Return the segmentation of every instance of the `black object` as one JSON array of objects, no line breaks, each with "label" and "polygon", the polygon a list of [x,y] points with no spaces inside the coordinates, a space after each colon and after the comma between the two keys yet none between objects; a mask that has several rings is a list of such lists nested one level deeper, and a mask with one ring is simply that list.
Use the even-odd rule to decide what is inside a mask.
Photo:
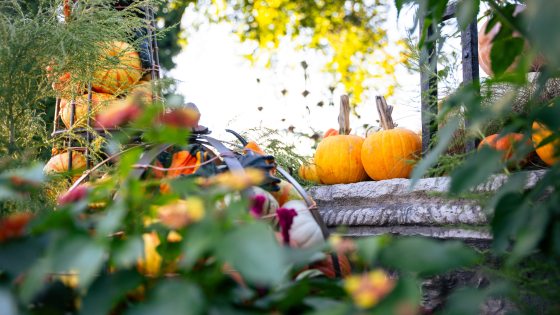
[{"label": "black object", "polygon": [[[435,39],[431,40],[435,33],[434,29],[438,25],[432,25],[427,30],[427,39],[424,44],[421,53],[420,59],[421,81],[421,98],[422,132],[422,150],[423,154],[428,154],[429,146],[437,131],[437,122],[436,124],[438,95],[437,86],[437,43]],[[469,83],[473,82],[478,89],[480,89],[479,78],[478,44],[477,21],[475,17],[465,30],[461,31],[462,60],[463,84]],[[447,7],[442,19],[442,22],[455,17],[456,4],[454,3]],[[475,149],[475,141],[471,139],[465,142],[465,152],[469,152]],[[424,25],[420,24],[420,34],[423,34]],[[465,128],[469,127],[469,122],[465,118]]]}]

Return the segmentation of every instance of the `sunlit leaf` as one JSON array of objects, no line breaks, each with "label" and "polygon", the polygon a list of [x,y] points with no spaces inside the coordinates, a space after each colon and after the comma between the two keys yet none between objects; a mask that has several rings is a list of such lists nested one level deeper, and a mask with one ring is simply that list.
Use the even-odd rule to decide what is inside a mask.
[{"label": "sunlit leaf", "polygon": [[496,75],[500,75],[504,73],[513,63],[516,58],[522,53],[525,43],[522,38],[514,37],[511,37],[503,39],[494,39],[490,54],[492,70]]},{"label": "sunlit leaf", "polygon": [[436,146],[416,165],[412,173],[411,178],[410,187],[412,188],[416,183],[426,172],[429,168],[433,166],[437,162],[440,155],[444,153],[448,145],[453,138],[453,136],[459,125],[459,118],[454,117],[447,123],[445,127],[441,129],[438,133],[438,142]]},{"label": "sunlit leaf", "polygon": [[474,21],[478,13],[479,8],[480,0],[461,0],[457,2],[456,11],[456,15],[458,23],[462,30],[466,29],[468,25]]},{"label": "sunlit leaf", "polygon": [[524,199],[523,193],[519,192],[511,192],[504,195],[498,202],[495,208],[494,216],[492,219],[491,223],[493,235],[493,248],[499,253],[505,252],[509,245],[510,240],[525,223],[527,215],[526,206]]},{"label": "sunlit leaf", "polygon": [[467,159],[465,163],[455,170],[451,175],[452,178],[449,191],[452,193],[458,193],[463,192],[478,184],[482,183],[488,179],[490,175],[491,175],[502,167],[502,154],[504,153],[488,148],[490,147],[484,147]]},{"label": "sunlit leaf", "polygon": [[103,217],[100,219],[97,225],[97,233],[102,237],[106,237],[115,232],[121,225],[124,218],[126,214],[126,210],[121,199],[121,201],[118,200],[112,204],[110,208],[106,210]]},{"label": "sunlit leaf", "polygon": [[362,259],[367,263],[373,264],[376,260],[381,250],[391,239],[387,236],[379,236],[377,237],[373,237],[361,238],[355,241],[357,246],[360,257]]},{"label": "sunlit leaf", "polygon": [[424,275],[431,275],[446,272],[457,268],[471,266],[479,262],[480,257],[475,251],[459,241],[438,241],[430,239],[420,238],[407,238],[396,240],[381,252],[380,258],[383,264],[405,272],[412,272]]}]

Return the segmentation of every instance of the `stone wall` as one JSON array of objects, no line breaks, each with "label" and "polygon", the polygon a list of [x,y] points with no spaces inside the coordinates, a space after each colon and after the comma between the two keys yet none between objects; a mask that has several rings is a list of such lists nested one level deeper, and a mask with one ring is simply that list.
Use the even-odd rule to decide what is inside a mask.
[{"label": "stone wall", "polygon": [[[355,237],[385,234],[425,236],[440,239],[457,239],[479,248],[488,248],[492,239],[488,226],[487,214],[481,205],[481,201],[504,185],[509,178],[504,175],[494,175],[486,182],[473,189],[469,194],[470,198],[450,198],[445,195],[451,180],[446,177],[420,179],[412,189],[408,179],[363,182],[343,185],[320,186],[311,188],[309,192],[316,202],[325,222],[331,231],[336,231],[345,235]],[[489,281],[480,268],[473,270],[462,270],[425,280],[423,284],[423,307],[427,315],[436,312],[445,302],[447,295],[456,288],[465,286],[484,287]],[[481,315],[504,315],[515,310],[514,304],[502,299],[493,299],[486,302],[481,308]],[[544,176],[545,171],[526,172],[526,187],[531,187]]]}]

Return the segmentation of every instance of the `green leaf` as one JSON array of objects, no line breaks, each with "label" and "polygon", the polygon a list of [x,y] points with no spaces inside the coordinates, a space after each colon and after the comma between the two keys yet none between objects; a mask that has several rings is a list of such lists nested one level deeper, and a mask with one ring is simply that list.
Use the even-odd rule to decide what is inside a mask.
[{"label": "green leaf", "polygon": [[95,281],[89,289],[87,294],[83,299],[81,310],[81,315],[86,315],[109,314],[112,308],[130,291],[131,291],[140,285],[142,278],[138,273],[131,271],[119,271],[112,274],[104,274]]},{"label": "green leaf", "polygon": [[147,302],[129,309],[123,314],[128,315],[176,315],[180,314],[185,315],[204,314],[205,306],[203,293],[198,286],[194,284],[181,279],[169,279],[161,282],[151,291]]},{"label": "green leaf", "polygon": [[505,283],[492,283],[489,287],[481,289],[482,288],[461,288],[452,293],[449,297],[444,310],[441,314],[448,315],[477,315],[481,313],[482,304],[491,297],[500,296],[504,296],[510,291],[508,285]]},{"label": "green leaf", "polygon": [[183,254],[180,263],[181,267],[191,269],[203,255],[209,253],[219,240],[219,232],[214,225],[209,224],[205,222],[201,224],[194,225],[188,228],[182,246],[182,252]]},{"label": "green leaf", "polygon": [[510,175],[506,183],[500,187],[500,188],[494,195],[486,205],[487,213],[494,213],[494,210],[500,200],[507,194],[514,192],[521,193],[524,189],[527,181],[528,173],[526,172],[517,172]]},{"label": "green leaf", "polygon": [[509,245],[510,239],[521,227],[526,221],[527,214],[525,209],[526,205],[524,201],[524,197],[522,192],[512,192],[503,195],[496,205],[494,216],[492,219],[491,224],[493,235],[493,246],[497,253],[504,253]]},{"label": "green leaf", "polygon": [[270,227],[262,223],[259,222],[245,225],[226,235],[216,250],[216,255],[223,261],[228,263],[234,268],[240,272],[244,279],[251,283],[259,285],[275,285],[280,283],[285,277],[287,271],[287,267],[282,249],[275,238]]},{"label": "green leaf", "polygon": [[390,236],[378,236],[374,237],[361,238],[355,241],[356,245],[358,249],[359,257],[363,259],[367,263],[371,264],[375,263],[380,252],[384,247],[390,240]]},{"label": "green leaf", "polygon": [[14,240],[8,243],[5,243],[0,246],[0,271],[5,272],[14,277],[20,274],[29,268],[42,256],[45,250],[47,238],[46,236],[39,236],[41,237],[18,239]]},{"label": "green leaf", "polygon": [[480,256],[472,249],[458,241],[438,241],[430,239],[420,238],[408,238],[396,240],[382,251],[380,258],[384,265],[396,268],[402,271],[418,273],[424,276],[446,272],[457,268],[471,266],[479,262]]},{"label": "green leaf", "polygon": [[455,15],[457,19],[459,25],[462,30],[466,29],[470,23],[474,22],[479,10],[480,0],[462,0],[457,2],[456,11]]},{"label": "green leaf", "polygon": [[130,237],[121,241],[117,241],[114,248],[112,252],[114,261],[117,267],[128,268],[134,265],[139,259],[143,257],[144,251],[143,242],[141,236],[136,236]]},{"label": "green leaf", "polygon": [[79,277],[79,288],[86,288],[90,285],[101,268],[105,259],[105,250],[104,246],[87,237],[75,234],[64,238],[57,245],[53,254],[53,260],[54,272],[59,272],[63,273],[73,271],[78,273]]},{"label": "green leaf", "polygon": [[438,133],[438,138],[439,140],[435,148],[430,151],[415,167],[413,171],[411,176],[410,187],[412,188],[417,182],[426,172],[429,168],[433,166],[438,160],[439,156],[445,152],[449,143],[453,138],[453,136],[459,125],[459,120],[456,116],[447,123],[445,127],[441,129]]},{"label": "green leaf", "polygon": [[484,182],[491,175],[502,167],[502,163],[501,159],[503,153],[488,147],[484,147],[476,152],[476,153],[467,159],[465,163],[455,170],[451,175],[450,193],[459,193],[467,190],[474,186]]},{"label": "green leaf", "polygon": [[103,217],[99,221],[97,225],[97,233],[100,237],[105,238],[110,235],[116,232],[122,224],[123,219],[126,215],[126,209],[123,203],[121,198],[111,205],[109,209],[105,212]]},{"label": "green leaf", "polygon": [[490,55],[491,59],[492,70],[496,76],[503,74],[513,63],[516,58],[522,53],[524,46],[525,42],[522,38],[514,37],[508,37],[510,38],[499,39],[495,39],[492,46]]},{"label": "green leaf", "polygon": [[517,235],[516,241],[513,248],[511,255],[508,259],[508,264],[513,265],[534,251],[544,235],[549,221],[550,215],[547,208],[541,207],[531,207],[529,210],[530,212],[528,220],[521,228]]}]

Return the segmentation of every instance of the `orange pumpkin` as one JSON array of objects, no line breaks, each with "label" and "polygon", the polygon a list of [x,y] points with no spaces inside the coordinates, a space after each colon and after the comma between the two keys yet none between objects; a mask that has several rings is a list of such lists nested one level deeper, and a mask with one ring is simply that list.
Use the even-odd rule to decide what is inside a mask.
[{"label": "orange pumpkin", "polygon": [[333,128],[328,129],[325,133],[324,132],[323,138],[329,137],[330,136],[339,135],[339,132]]},{"label": "orange pumpkin", "polygon": [[[45,174],[56,173],[61,173],[68,172],[68,160],[69,156],[68,152],[64,152],[51,157],[51,158],[44,167],[43,171]],[[72,151],[72,170],[77,172],[85,170],[86,166],[86,159],[82,153],[76,151]],[[79,177],[82,174],[77,174],[79,175],[74,176],[75,179]]]},{"label": "orange pumpkin", "polygon": [[[508,133],[508,134],[501,136],[498,134],[494,134],[486,137],[479,143],[478,150],[484,146],[488,146],[497,150],[503,152],[502,160],[507,161],[511,159],[515,151],[515,147],[521,144],[524,138],[524,135],[519,133]],[[525,158],[520,164],[525,164],[528,158]],[[527,145],[531,145],[530,141],[527,139]]]},{"label": "orange pumpkin", "polygon": [[560,157],[557,152],[560,147],[560,139],[557,139],[543,146],[539,147],[540,143],[547,138],[552,135],[552,131],[541,124],[535,121],[532,126],[532,140],[533,144],[536,149],[537,154],[546,164],[550,166],[560,161]]},{"label": "orange pumpkin", "polygon": [[364,168],[369,176],[375,180],[382,180],[396,178],[408,178],[413,168],[413,163],[420,155],[422,146],[420,137],[412,131],[404,128],[397,128],[393,129],[394,125],[390,116],[390,111],[388,106],[383,98],[378,98],[377,106],[381,119],[384,130],[379,131],[369,135],[362,146],[361,155]]},{"label": "orange pumpkin", "polygon": [[112,94],[119,94],[129,89],[141,79],[142,75],[141,61],[138,53],[128,44],[124,42],[114,41],[105,43],[102,46],[100,69],[94,72],[94,79],[92,83],[92,88],[98,92]]},{"label": "orange pumpkin", "polygon": [[256,142],[252,141],[250,141],[245,145],[244,150],[244,151],[249,150],[261,155],[265,155],[265,153]]},{"label": "orange pumpkin", "polygon": [[310,163],[312,164],[304,164],[299,167],[298,172],[299,177],[307,181],[314,183],[320,184],[322,182],[321,181],[317,173],[317,169],[315,163]]},{"label": "orange pumpkin", "polygon": [[[88,95],[86,94],[77,97],[75,100],[75,109],[74,122],[72,125],[75,127],[84,127],[87,121]],[[92,114],[99,112],[104,108],[110,106],[115,97],[109,94],[92,92],[91,111]],[[71,101],[65,99],[61,99],[60,104],[60,115],[65,127],[70,128],[71,124],[71,112],[72,110]]]},{"label": "orange pumpkin", "polygon": [[340,128],[339,135],[332,135],[325,138],[318,144],[314,158],[318,177],[323,184],[330,184],[353,183],[367,179],[367,175],[362,165],[361,156],[362,145],[364,141],[362,137],[355,135],[349,135],[350,128],[349,123],[349,103],[348,96],[341,96],[341,105],[339,117],[339,124]]},{"label": "orange pumpkin", "polygon": [[[479,63],[484,72],[489,75],[493,75],[491,60],[491,52],[494,38],[498,35],[502,24],[498,22],[486,33],[486,29],[490,20],[489,18],[479,30],[478,37],[478,43]],[[544,60],[542,56],[538,56],[533,62],[531,66],[531,71],[536,71],[544,65]],[[516,68],[520,58],[516,58],[506,71],[512,71]],[[523,6],[517,6],[514,12],[514,17],[525,9]],[[522,37],[518,32],[514,32],[513,37]],[[525,50],[529,50],[529,45],[527,41],[525,41]]]}]

